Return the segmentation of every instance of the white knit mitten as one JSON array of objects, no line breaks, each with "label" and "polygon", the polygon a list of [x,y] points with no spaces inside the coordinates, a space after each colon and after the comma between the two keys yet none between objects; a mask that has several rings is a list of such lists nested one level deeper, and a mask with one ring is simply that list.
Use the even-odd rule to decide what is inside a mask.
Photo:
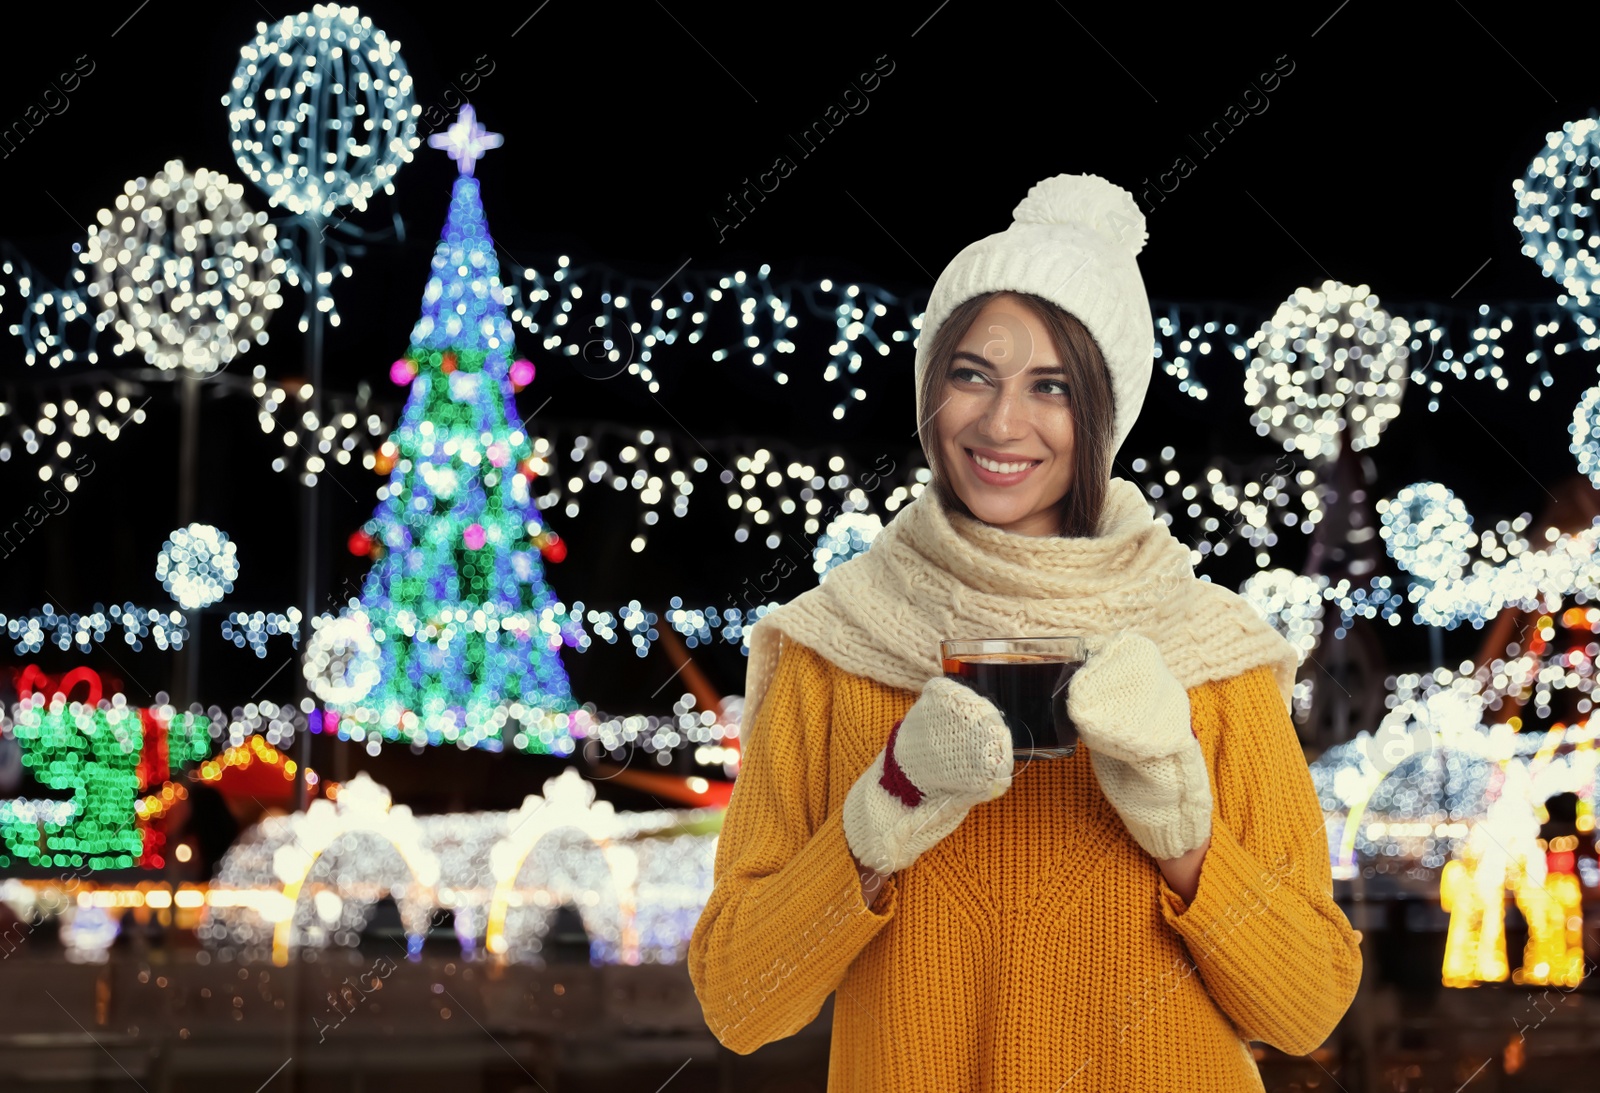
[{"label": "white knit mitten", "polygon": [[1102,789],[1137,842],[1158,861],[1176,858],[1203,845],[1211,832],[1212,796],[1202,751],[1192,729],[1187,691],[1168,669],[1156,645],[1149,638],[1130,632],[1090,640],[1088,660],[1072,679],[1068,694],[1068,712],[1090,752],[1091,763]]},{"label": "white knit mitten", "polygon": [[999,710],[988,699],[959,682],[941,676],[930,680],[903,719],[892,728],[885,746],[853,784],[845,799],[842,820],[847,843],[860,863],[885,876],[906,867],[958,826],[973,806],[1001,796],[1010,786],[1013,769],[1012,736]]}]

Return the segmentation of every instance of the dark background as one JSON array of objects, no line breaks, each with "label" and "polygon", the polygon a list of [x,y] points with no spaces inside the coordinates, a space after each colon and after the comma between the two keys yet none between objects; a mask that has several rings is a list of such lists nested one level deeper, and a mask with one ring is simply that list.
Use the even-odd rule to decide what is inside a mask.
[{"label": "dark background", "polygon": [[[1556,289],[1520,251],[1512,187],[1550,130],[1595,108],[1583,70],[1528,41],[1525,9],[1483,4],[1144,7],[932,0],[880,10],[836,3],[779,11],[733,4],[598,5],[532,0],[518,9],[382,3],[360,6],[399,45],[421,106],[441,102],[459,73],[495,66],[470,97],[483,123],[506,139],[477,166],[491,230],[507,253],[546,272],[560,253],[659,283],[688,259],[689,275],[773,265],[773,278],[862,279],[915,300],[962,245],[1003,227],[1033,181],[1060,172],[1096,172],[1138,194],[1185,153],[1197,169],[1147,214],[1150,242],[1139,259],[1152,300],[1225,301],[1265,318],[1293,289],[1330,277],[1369,284],[1395,314],[1412,302],[1552,301]],[[56,284],[65,283],[87,223],[130,180],[177,158],[240,178],[221,98],[258,20],[292,13],[258,4],[131,3],[39,9],[10,35],[0,79],[0,123],[9,125],[81,54],[95,62],[61,116],[51,116],[0,165],[0,233]],[[744,363],[716,364],[688,345],[657,356],[658,400],[633,376],[597,384],[517,331],[540,370],[520,409],[564,430],[595,420],[679,433],[747,443],[917,466],[909,343],[865,364],[855,380],[870,396],[833,421],[839,385],[820,382],[832,325],[805,315],[786,388]],[[153,559],[175,521],[178,408],[172,385],[155,384],[147,423],[76,443],[98,466],[62,513],[0,563],[0,612],[89,611],[96,602],[166,607]],[[1416,386],[1376,450],[1380,497],[1421,478],[1445,481],[1483,526],[1544,505],[1543,485],[1574,473],[1566,429],[1594,355],[1559,360],[1555,387],[1532,404],[1514,340],[1509,391],[1481,382],[1451,383],[1436,414]],[[611,610],[635,597],[658,612],[675,593],[691,606],[717,604],[770,563],[761,535],[736,544],[733,517],[708,476],[680,522],[665,512],[642,556],[628,550],[637,517],[632,491],[586,488],[579,517],[548,513],[571,553],[546,576],[560,598]],[[333,289],[343,323],[327,335],[326,389],[349,392],[362,380],[393,401],[387,366],[406,348],[457,168],[424,142],[387,195],[351,222],[379,230],[399,211],[406,241],[374,246]],[[283,444],[256,427],[254,401],[238,395],[206,401],[198,515],[238,543],[242,574],[223,609],[281,610],[296,599],[298,485],[268,466]],[[1191,469],[1217,452],[1248,460],[1275,450],[1249,427],[1238,366],[1212,358],[1201,372],[1214,394],[1197,403],[1158,369],[1122,461],[1172,445]],[[881,56],[895,65],[869,99],[722,242],[712,221],[732,190],[760,172]],[[665,657],[598,642],[587,654],[564,656],[576,696],[612,713],[665,713],[679,687],[650,698],[672,670]],[[242,704],[288,657],[280,637],[263,660],[222,641],[215,610],[204,619],[204,703]],[[371,513],[380,479],[354,465],[324,475],[332,586],[365,572],[343,541]],[[116,632],[86,658],[54,650],[1,660],[63,670],[87,659],[141,700],[169,684],[171,654],[127,651]],[[290,288],[262,346],[231,366],[283,378],[301,373],[300,292]],[[23,364],[21,341],[0,336],[0,389],[22,415],[71,377]],[[1191,142],[1275,62],[1293,71],[1208,159]],[[36,500],[37,462],[20,452],[0,468],[5,521]],[[743,690],[743,657],[722,642],[695,658],[724,694]],[[1427,644],[1410,624],[1388,637],[1395,667],[1422,665]],[[1449,663],[1473,654],[1482,636],[1465,627],[1444,636]],[[296,665],[278,675],[258,697],[289,701]],[[1289,543],[1273,564],[1298,565],[1304,547]],[[810,587],[805,571],[784,585],[784,600]],[[265,194],[246,183],[246,201],[266,209]],[[1216,571],[1234,587],[1245,572]]]}]

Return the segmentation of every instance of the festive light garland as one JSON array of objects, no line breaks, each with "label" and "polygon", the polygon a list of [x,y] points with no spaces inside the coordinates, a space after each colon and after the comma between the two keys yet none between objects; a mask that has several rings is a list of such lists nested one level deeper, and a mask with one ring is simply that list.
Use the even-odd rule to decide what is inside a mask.
[{"label": "festive light garland", "polygon": [[0,315],[11,314],[15,317],[6,329],[24,343],[24,363],[30,366],[43,359],[55,370],[65,363],[81,362],[91,365],[100,362],[97,350],[98,334],[90,309],[79,292],[57,287],[41,276],[9,242],[0,241]]},{"label": "festive light garland", "polygon": [[240,648],[249,646],[258,658],[265,658],[268,637],[288,634],[293,648],[299,649],[299,625],[302,615],[299,608],[291,606],[286,613],[257,611],[249,613],[241,611],[232,613],[223,620],[221,626],[222,635]]},{"label": "festive light garland", "polygon": [[177,611],[140,608],[130,602],[106,608],[98,602],[89,614],[60,614],[48,602],[38,612],[17,616],[0,615],[0,626],[4,626],[7,637],[15,642],[14,651],[21,656],[40,651],[47,641],[64,651],[75,648],[80,652],[87,652],[95,642],[103,642],[114,625],[122,626],[124,642],[137,652],[143,650],[143,638],[152,637],[160,649],[181,649],[188,636],[186,618]]},{"label": "festive light garland", "polygon": [[146,362],[163,369],[185,368],[207,374],[267,339],[266,321],[281,302],[279,277],[286,265],[277,252],[275,228],[242,202],[243,188],[220,173],[200,168],[190,174],[180,160],[171,160],[161,175],[129,181],[111,209],[102,208],[78,257],[93,272],[73,271],[90,300],[100,305],[97,327],[112,326],[121,340],[112,348],[115,356],[138,351]]},{"label": "festive light garland", "polygon": [[180,606],[191,611],[217,602],[232,589],[239,572],[236,547],[226,534],[210,525],[191,523],[186,527],[173,531],[158,554],[155,575]]},{"label": "festive light garland", "polygon": [[1322,630],[1322,617],[1324,609],[1324,591],[1328,583],[1326,576],[1304,576],[1287,569],[1279,568],[1259,572],[1248,578],[1238,591],[1253,606],[1294,646],[1301,661],[1315,648]]}]

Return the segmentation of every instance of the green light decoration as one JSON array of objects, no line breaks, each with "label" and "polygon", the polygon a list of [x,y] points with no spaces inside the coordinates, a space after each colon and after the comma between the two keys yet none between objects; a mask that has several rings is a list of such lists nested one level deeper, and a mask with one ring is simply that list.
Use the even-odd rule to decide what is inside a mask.
[{"label": "green light decoration", "polygon": [[375,755],[383,740],[565,755],[574,749],[568,714],[577,708],[558,652],[562,644],[577,648],[582,638],[545,582],[541,559],[560,562],[566,543],[544,526],[529,483],[548,468],[520,421],[513,395],[533,379],[533,363],[516,357],[507,299],[471,165],[499,139],[479,128],[469,108],[463,108],[460,122],[430,143],[448,148],[460,169],[408,352],[391,366],[391,380],[410,386],[409,398],[377,470],[391,475],[374,516],[350,538],[352,550],[375,557],[360,597],[329,632],[308,643],[304,671],[336,716],[324,722],[342,738],[363,740]]},{"label": "green light decoration", "polygon": [[[134,805],[142,784],[154,769],[164,777],[167,766],[202,760],[210,753],[209,719],[199,714],[172,712],[168,706],[152,712],[125,705],[70,703],[59,693],[47,703],[40,694],[17,704],[13,728],[24,766],[40,786],[71,793],[70,799],[13,799],[0,801],[0,867],[27,865],[45,868],[88,867],[92,869],[135,868],[145,853],[145,832],[137,822]],[[147,755],[147,726],[157,730],[159,718],[167,721],[164,754]]]}]

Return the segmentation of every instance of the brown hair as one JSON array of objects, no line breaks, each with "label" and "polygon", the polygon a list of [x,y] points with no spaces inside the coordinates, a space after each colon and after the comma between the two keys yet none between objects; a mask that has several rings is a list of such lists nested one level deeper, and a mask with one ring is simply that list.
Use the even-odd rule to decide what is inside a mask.
[{"label": "brown hair", "polygon": [[932,488],[944,506],[976,519],[951,486],[941,464],[942,454],[936,421],[942,389],[955,351],[984,306],[997,296],[1014,295],[1035,314],[1048,331],[1052,343],[1067,372],[1066,382],[1075,433],[1074,467],[1058,535],[1073,537],[1090,537],[1096,535],[1109,484],[1114,416],[1114,404],[1108,368],[1092,335],[1075,316],[1050,301],[1028,293],[995,291],[972,297],[954,308],[934,334],[925,368],[918,409],[923,448],[932,472]]}]

